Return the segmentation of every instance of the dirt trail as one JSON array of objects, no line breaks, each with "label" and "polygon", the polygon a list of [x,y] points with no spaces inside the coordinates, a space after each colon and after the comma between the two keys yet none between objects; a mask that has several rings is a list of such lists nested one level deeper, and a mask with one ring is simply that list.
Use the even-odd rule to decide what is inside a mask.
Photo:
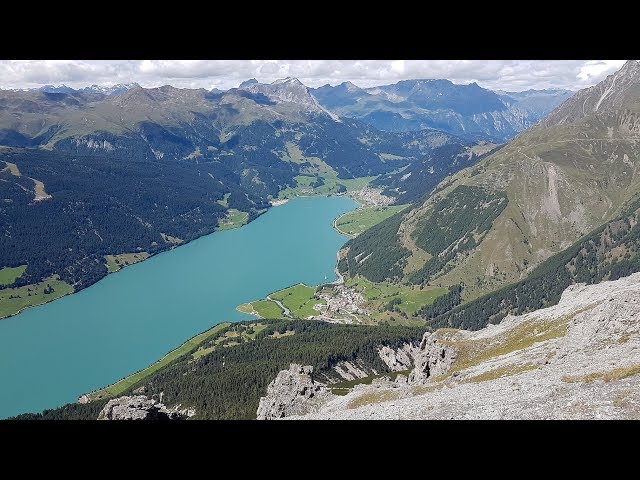
[{"label": "dirt trail", "polygon": [[266,299],[271,301],[277,304],[283,311],[285,316],[291,316],[291,313],[289,309],[283,305],[280,301],[273,298],[269,296],[267,296]]}]

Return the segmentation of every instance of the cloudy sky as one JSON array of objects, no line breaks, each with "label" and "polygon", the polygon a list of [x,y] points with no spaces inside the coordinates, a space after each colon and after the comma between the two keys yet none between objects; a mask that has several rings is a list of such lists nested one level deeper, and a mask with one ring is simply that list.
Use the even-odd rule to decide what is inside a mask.
[{"label": "cloudy sky", "polygon": [[315,87],[329,83],[335,85],[348,80],[362,87],[393,83],[404,79],[445,78],[457,83],[476,82],[484,88],[518,91],[534,88],[564,88],[576,90],[595,84],[622,66],[624,60],[563,61],[559,60],[521,60],[509,61],[499,60],[443,61],[389,60],[337,61],[323,60],[269,61],[265,60],[175,61],[144,60],[140,61],[57,61],[0,61],[0,88],[30,88],[48,84],[78,87],[94,84],[103,85],[136,82],[146,88],[168,84],[178,87],[226,89],[237,86],[241,81],[251,78],[266,82],[289,76],[297,77],[308,86]]}]

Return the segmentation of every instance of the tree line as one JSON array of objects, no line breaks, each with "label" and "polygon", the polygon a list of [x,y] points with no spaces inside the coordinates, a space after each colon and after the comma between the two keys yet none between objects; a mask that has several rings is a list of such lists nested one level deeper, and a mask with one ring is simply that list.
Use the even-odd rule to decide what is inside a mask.
[{"label": "tree line", "polygon": [[607,280],[614,280],[640,271],[640,200],[633,201],[623,215],[605,224],[579,240],[567,249],[551,257],[534,269],[527,278],[465,304],[453,308],[446,312],[437,312],[435,318],[428,309],[423,309],[422,313],[432,328],[451,327],[475,330],[482,328],[489,323],[498,323],[508,314],[520,314],[557,304],[563,291],[572,283],[583,283],[592,284]]},{"label": "tree line", "polygon": [[[331,368],[340,361],[359,361],[370,370],[374,369],[380,373],[390,371],[377,354],[378,346],[385,344],[393,348],[408,342],[418,342],[424,332],[424,328],[386,325],[377,326],[341,325],[310,321],[259,320],[268,327],[258,333],[255,340],[228,347],[218,347],[213,352],[194,360],[189,352],[147,378],[140,384],[133,385],[122,395],[129,395],[143,384],[146,389],[145,395],[157,397],[163,391],[163,403],[172,406],[179,403],[184,407],[195,407],[197,419],[254,419],[260,398],[266,394],[267,385],[275,378],[279,371],[288,368],[290,362],[314,366],[314,376],[325,382],[323,374],[338,380],[338,376]],[[60,408],[47,410],[41,413],[20,415],[18,419],[95,419],[106,401],[85,404],[70,404]],[[242,328],[255,320],[231,325],[217,333],[216,338],[224,336],[227,331]],[[283,333],[288,330],[296,331],[294,335],[277,338],[270,337],[275,332]]]}]

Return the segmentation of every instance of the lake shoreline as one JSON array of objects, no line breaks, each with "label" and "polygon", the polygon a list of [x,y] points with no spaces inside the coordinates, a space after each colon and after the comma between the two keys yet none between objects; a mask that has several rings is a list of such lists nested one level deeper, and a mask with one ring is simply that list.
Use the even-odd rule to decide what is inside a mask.
[{"label": "lake shoreline", "polygon": [[74,291],[46,301],[39,303],[25,306],[20,309],[14,313],[9,314],[4,316],[0,316],[0,321],[10,319],[28,310],[28,309],[38,307],[72,295],[82,290]]},{"label": "lake shoreline", "polygon": [[[338,196],[293,199],[279,208],[270,209],[260,222],[250,222],[248,227],[223,235],[206,235],[184,244],[153,255],[154,262],[141,261],[130,268],[123,268],[120,276],[97,282],[82,295],[67,295],[63,302],[48,302],[0,324],[0,373],[0,380],[7,393],[0,403],[0,418],[40,411],[77,400],[82,394],[103,388],[146,368],[188,339],[220,322],[234,322],[257,318],[236,310],[236,306],[294,284],[317,285],[334,276],[336,253],[347,239],[330,227],[334,219],[358,206],[350,198]],[[30,348],[24,348],[28,339]]]},{"label": "lake shoreline", "polygon": [[[329,197],[342,196],[345,194],[323,194],[321,195],[298,195],[290,199],[288,198],[279,200],[271,201],[271,206],[257,215],[252,219],[248,220],[245,224],[230,228],[221,230],[216,229],[212,232],[206,233],[178,244],[171,244],[169,248],[160,250],[150,254],[145,258],[132,264],[122,266],[116,271],[110,272],[93,283],[87,285],[80,289],[76,290],[73,284],[74,291],[46,301],[32,305],[28,305],[13,313],[6,315],[0,317],[0,321],[12,318],[17,316],[31,308],[42,306],[48,304],[65,297],[76,294],[87,288],[91,287],[109,276],[114,275],[129,267],[143,263],[150,259],[173,250],[187,245],[195,241],[213,234],[236,230],[250,224],[272,209],[286,204],[291,200],[298,198],[304,198]],[[349,238],[354,238],[342,232],[335,227],[335,222],[342,216],[353,211],[351,210],[334,219],[334,224],[333,228],[340,234]],[[351,199],[359,205],[355,210],[364,206],[353,197],[347,194]]]},{"label": "lake shoreline", "polygon": [[[112,398],[118,395],[108,391],[117,388],[119,384],[124,384],[119,389],[125,390],[127,382],[136,383],[155,371],[153,367],[159,368],[185,353],[189,349],[199,345],[205,341],[207,337],[232,324],[231,322],[221,322],[191,337],[177,347],[169,351],[159,359],[147,366],[114,382],[109,385],[81,395],[78,399],[77,403],[86,403],[107,398]],[[136,376],[140,377],[134,382],[131,380]]]}]

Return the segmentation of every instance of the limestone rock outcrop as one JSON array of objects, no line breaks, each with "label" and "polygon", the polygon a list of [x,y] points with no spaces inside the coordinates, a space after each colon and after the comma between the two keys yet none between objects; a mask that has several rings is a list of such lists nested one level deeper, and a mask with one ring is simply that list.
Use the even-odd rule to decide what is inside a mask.
[{"label": "limestone rock outcrop", "polygon": [[423,337],[415,357],[415,366],[409,377],[409,383],[423,383],[430,379],[447,373],[457,356],[455,349],[441,342],[435,334],[427,332]]},{"label": "limestone rock outcrop", "polygon": [[378,354],[387,367],[392,371],[402,371],[411,369],[414,364],[414,357],[419,350],[413,345],[408,343],[395,350],[387,346],[383,346],[378,350]]},{"label": "limestone rock outcrop", "polygon": [[381,381],[358,385],[342,396],[336,396],[313,412],[288,418],[321,419],[640,419],[640,272],[626,277],[593,285],[575,284],[566,289],[557,305],[516,316],[509,315],[496,325],[491,324],[477,332],[444,328],[425,335],[421,342],[410,381],[399,384]]},{"label": "limestone rock outcrop", "polygon": [[101,420],[182,420],[193,414],[192,412],[183,411],[179,411],[175,409],[168,409],[165,405],[143,395],[135,396],[122,396],[108,401],[99,414],[98,419]]},{"label": "limestone rock outcrop", "polygon": [[292,415],[302,415],[313,412],[322,404],[331,399],[334,395],[323,385],[312,378],[313,366],[303,366],[296,364],[291,364],[288,370],[281,370],[268,387],[266,396],[261,398],[257,412],[257,420],[282,418]]}]

